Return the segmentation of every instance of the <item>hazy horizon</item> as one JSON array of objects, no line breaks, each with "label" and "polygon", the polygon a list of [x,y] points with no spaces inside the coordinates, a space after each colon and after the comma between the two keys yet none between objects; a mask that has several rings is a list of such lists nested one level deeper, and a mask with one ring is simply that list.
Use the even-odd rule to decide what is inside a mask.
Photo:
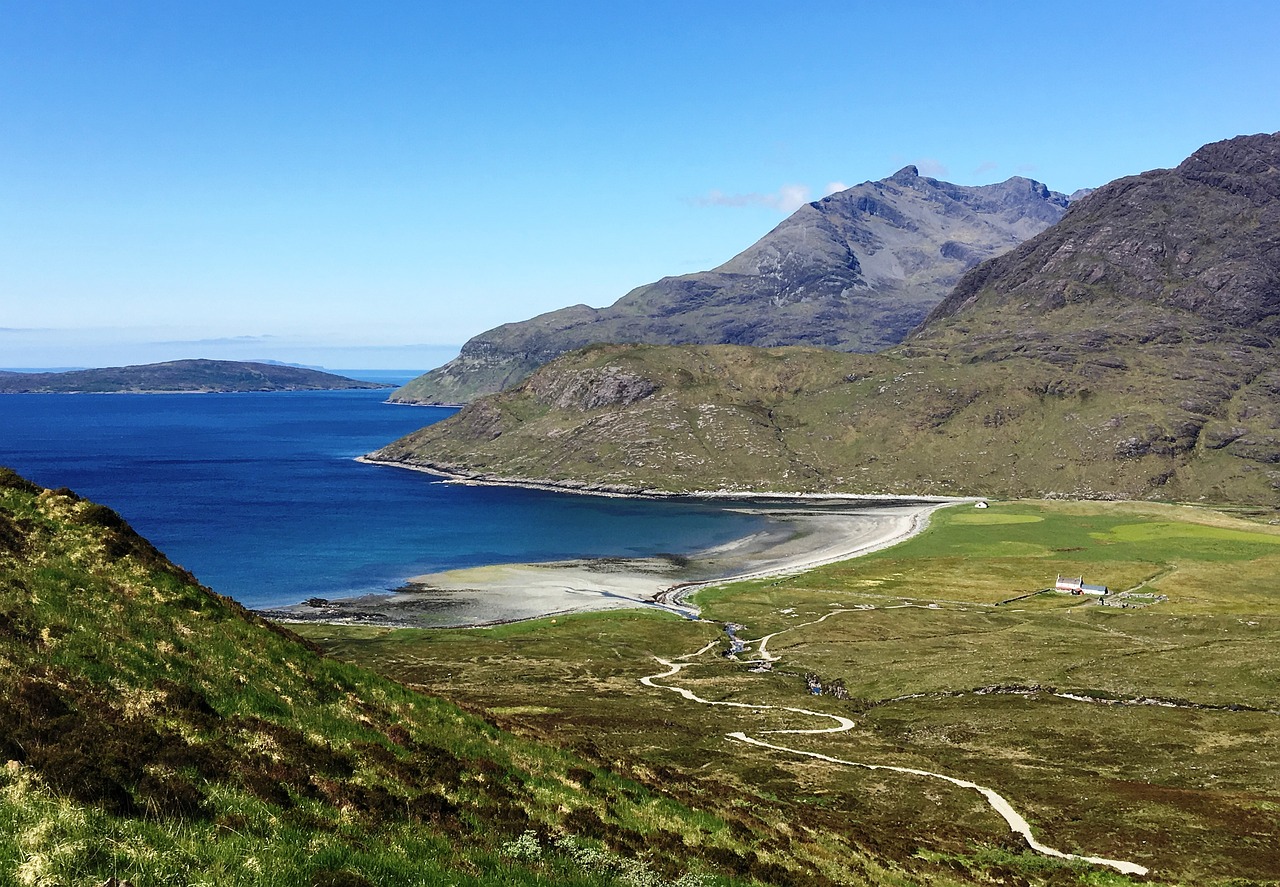
[{"label": "hazy horizon", "polygon": [[[427,344],[391,346],[330,345],[293,341],[285,337],[243,337],[212,341],[135,341],[128,337],[117,339],[105,334],[100,341],[94,341],[95,330],[37,330],[20,337],[15,330],[0,330],[5,342],[0,351],[1,370],[56,371],[83,368],[101,368],[147,364],[186,359],[207,359],[249,361],[273,361],[327,369],[428,370],[446,363],[458,354],[461,345]],[[58,361],[59,355],[72,359]]]}]

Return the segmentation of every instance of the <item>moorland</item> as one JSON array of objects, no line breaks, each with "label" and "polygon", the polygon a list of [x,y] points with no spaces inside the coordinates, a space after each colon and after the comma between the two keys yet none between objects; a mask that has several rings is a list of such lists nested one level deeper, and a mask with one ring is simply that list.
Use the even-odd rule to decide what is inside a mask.
[{"label": "moorland", "polygon": [[832,883],[798,861],[774,862],[743,852],[756,822],[748,811],[692,806],[665,793],[659,780],[602,764],[551,744],[520,738],[450,703],[320,653],[315,646],[208,590],[133,531],[114,511],[63,490],[46,490],[0,469],[0,885],[200,884],[215,885],[534,885]]},{"label": "moorland", "polygon": [[[1240,137],[1203,148],[1178,167],[1120,179],[1075,202],[1059,223],[967,273],[910,338],[877,355],[732,346],[597,345],[556,359],[507,392],[479,399],[450,420],[388,446],[369,458],[489,481],[674,494],[698,490],[985,495],[1000,498],[938,510],[927,531],[893,548],[793,575],[722,584],[694,594],[699,620],[646,608],[453,631],[315,624],[286,629],[210,592],[101,506],[0,473],[0,876],[12,883],[427,884],[828,885],[1275,885],[1280,867],[1276,577],[1280,575],[1278,374],[1280,134]],[[1104,598],[1046,591],[1063,575],[1110,587]]]},{"label": "moorland", "polygon": [[[1279,869],[1275,810],[1280,809],[1280,760],[1274,755],[1280,704],[1275,661],[1280,628],[1273,604],[1275,575],[1280,575],[1280,536],[1274,511],[1244,516],[1153,504],[1023,501],[942,510],[926,533],[891,549],[787,578],[751,581],[699,592],[702,623],[650,612],[571,616],[487,629],[436,631],[309,625],[299,629],[328,652],[465,707],[514,732],[659,781],[678,798],[753,814],[744,849],[770,860],[785,860],[813,841],[822,848],[823,870],[842,883],[880,883],[856,862],[862,854],[892,860],[912,873],[903,883],[1130,883],[1131,874],[1033,853],[977,792],[929,777],[815,761],[807,752],[858,764],[918,769],[993,787],[1030,823],[1037,840],[1064,852],[1140,864],[1153,882],[1183,884],[1271,883]],[[1085,576],[1114,590],[1108,600],[1041,592],[1058,575]],[[850,729],[806,735],[775,731],[829,729],[832,715],[852,721]],[[674,687],[732,707],[706,705],[669,691]],[[732,739],[737,734],[791,749],[784,752]]]}]

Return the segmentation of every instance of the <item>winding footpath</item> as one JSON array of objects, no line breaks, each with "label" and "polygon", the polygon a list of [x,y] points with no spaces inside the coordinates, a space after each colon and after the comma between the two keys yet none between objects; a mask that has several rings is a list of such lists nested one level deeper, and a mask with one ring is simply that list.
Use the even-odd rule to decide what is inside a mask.
[{"label": "winding footpath", "polygon": [[[847,760],[811,751],[768,742],[738,731],[725,734],[730,740],[773,751],[806,757],[842,766],[885,771],[940,780],[962,788],[977,791],[1006,822],[1011,831],[1021,836],[1030,848],[1046,856],[1110,867],[1124,874],[1145,875],[1149,869],[1134,862],[1068,853],[1043,844],[1033,836],[1030,825],[1005,798],[993,789],[964,779],[920,769]],[[704,705],[756,710],[774,710],[834,721],[834,726],[808,729],[765,730],[762,735],[797,734],[832,734],[845,732],[854,728],[856,722],[844,716],[792,707],[704,699],[686,688],[656,682],[677,676],[683,669],[695,664],[694,660],[716,648],[719,642],[712,641],[697,651],[667,660],[655,657],[667,669],[659,673],[640,678],[640,683],[647,687],[674,692],[689,701]],[[850,609],[836,609],[816,620],[796,625],[768,635],[755,642],[759,662],[772,663],[781,659],[768,651],[768,642],[780,634],[819,623],[837,614],[878,609],[872,605]],[[922,605],[905,604],[887,609]]]}]

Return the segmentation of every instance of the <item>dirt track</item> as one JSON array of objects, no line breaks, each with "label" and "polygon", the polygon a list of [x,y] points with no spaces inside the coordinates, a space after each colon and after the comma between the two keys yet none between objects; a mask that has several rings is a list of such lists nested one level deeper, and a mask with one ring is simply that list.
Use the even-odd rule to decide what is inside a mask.
[{"label": "dirt track", "polygon": [[[727,739],[772,751],[811,758],[842,766],[894,772],[906,775],[941,780],[956,786],[977,791],[1006,822],[1011,831],[1021,836],[1033,850],[1044,855],[1069,860],[1076,860],[1112,868],[1124,874],[1146,875],[1149,869],[1134,862],[1066,853],[1040,842],[1033,836],[1030,824],[1018,813],[1007,799],[991,788],[950,775],[913,768],[853,761],[807,750],[776,744],[737,731],[726,734]],[[675,677],[682,670],[695,664],[693,660],[708,653],[719,644],[713,642],[694,652],[680,657],[674,661],[657,659],[667,670],[638,679],[643,686],[675,692],[689,701],[701,704],[755,710],[778,710],[809,717],[833,720],[836,725],[822,728],[800,728],[766,731],[764,735],[795,734],[835,734],[854,729],[855,721],[844,716],[792,707],[710,700],[702,698],[685,688],[656,682],[665,678]],[[823,621],[837,614],[860,612],[877,609],[873,606],[848,610],[834,610],[817,620],[788,628],[747,644],[743,652],[749,651],[751,643],[757,644],[756,652],[762,662],[775,662],[780,658],[769,653],[767,647],[768,641],[785,631],[794,631]]]}]

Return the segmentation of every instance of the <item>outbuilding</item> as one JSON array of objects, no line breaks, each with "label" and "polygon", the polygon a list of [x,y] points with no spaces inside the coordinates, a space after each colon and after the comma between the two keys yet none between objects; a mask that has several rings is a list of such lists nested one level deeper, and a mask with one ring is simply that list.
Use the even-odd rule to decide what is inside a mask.
[{"label": "outbuilding", "polygon": [[1059,592],[1080,595],[1086,594],[1100,596],[1106,595],[1110,592],[1106,585],[1095,585],[1084,583],[1083,577],[1063,577],[1059,574],[1056,579],[1055,590]]}]

